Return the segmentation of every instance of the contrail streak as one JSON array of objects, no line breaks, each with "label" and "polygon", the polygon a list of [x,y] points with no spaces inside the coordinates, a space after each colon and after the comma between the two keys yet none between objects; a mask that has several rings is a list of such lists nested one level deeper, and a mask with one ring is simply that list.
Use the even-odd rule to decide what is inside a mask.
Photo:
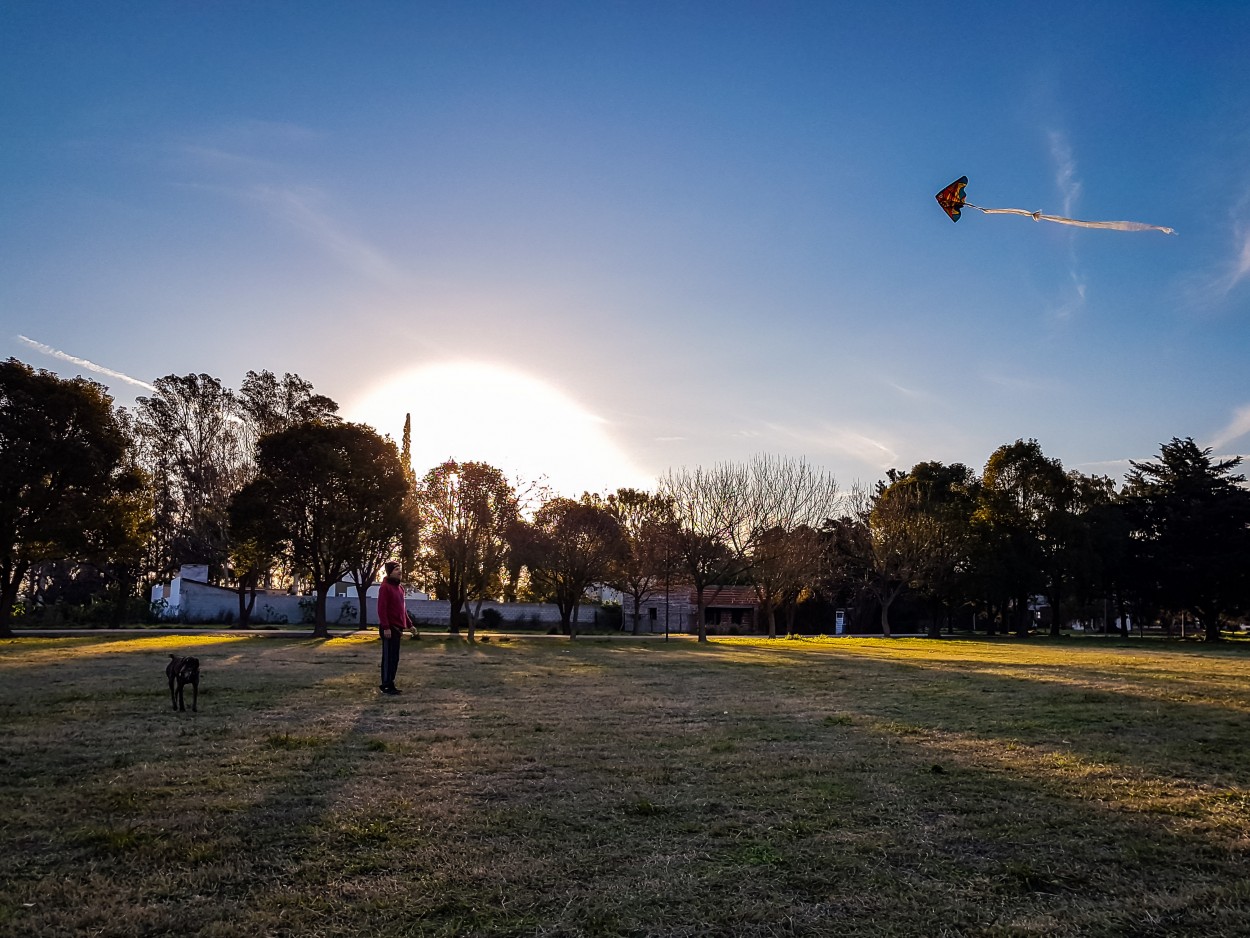
[{"label": "contrail streak", "polygon": [[47,356],[76,365],[91,372],[116,379],[143,389],[154,392],[156,388],[149,383],[82,358],[76,357],[57,349],[19,334],[17,338],[26,345]]}]

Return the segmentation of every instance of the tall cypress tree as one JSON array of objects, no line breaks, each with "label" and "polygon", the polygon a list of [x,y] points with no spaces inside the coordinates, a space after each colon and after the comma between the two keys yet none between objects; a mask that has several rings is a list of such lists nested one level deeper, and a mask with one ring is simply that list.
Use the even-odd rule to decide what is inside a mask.
[{"label": "tall cypress tree", "polygon": [[1158,462],[1134,462],[1126,478],[1139,573],[1138,589],[1152,606],[1165,613],[1190,612],[1203,624],[1207,640],[1219,640],[1221,619],[1250,608],[1250,493],[1244,487],[1244,475],[1234,474],[1241,457],[1218,461],[1212,458],[1211,448],[1199,448],[1191,438],[1175,439],[1162,446]]}]

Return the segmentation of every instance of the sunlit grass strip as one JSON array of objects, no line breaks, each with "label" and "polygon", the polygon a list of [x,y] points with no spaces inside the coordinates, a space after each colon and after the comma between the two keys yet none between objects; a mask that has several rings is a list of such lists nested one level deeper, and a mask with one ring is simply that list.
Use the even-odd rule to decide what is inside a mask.
[{"label": "sunlit grass strip", "polygon": [[1024,743],[1014,738],[987,738],[889,721],[858,721],[883,738],[919,750],[934,774],[971,769],[989,769],[1005,781],[1027,779],[1064,797],[1099,805],[1105,811],[1165,815],[1176,818],[1199,836],[1242,839],[1250,830],[1250,790],[1240,785],[1215,784],[1177,776],[1155,774],[1129,763],[1091,758],[1071,749]]},{"label": "sunlit grass strip", "polygon": [[167,634],[110,640],[92,636],[83,638],[23,637],[0,642],[0,668],[8,666],[26,666],[105,655],[148,654],[157,652],[192,654],[199,648],[269,640],[252,636],[217,634]]}]

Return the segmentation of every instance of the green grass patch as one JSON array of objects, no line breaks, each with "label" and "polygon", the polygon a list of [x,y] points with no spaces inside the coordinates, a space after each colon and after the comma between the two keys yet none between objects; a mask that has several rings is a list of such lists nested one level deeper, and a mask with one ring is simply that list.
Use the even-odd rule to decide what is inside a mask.
[{"label": "green grass patch", "polygon": [[282,733],[271,733],[265,737],[265,746],[271,749],[291,751],[316,748],[324,744],[324,740],[316,736],[298,735],[284,732]]}]

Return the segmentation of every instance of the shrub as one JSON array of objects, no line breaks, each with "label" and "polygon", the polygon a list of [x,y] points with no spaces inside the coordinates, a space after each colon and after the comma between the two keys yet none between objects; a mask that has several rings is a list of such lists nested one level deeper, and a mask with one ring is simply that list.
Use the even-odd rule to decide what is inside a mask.
[{"label": "shrub", "polygon": [[604,604],[596,610],[595,625],[601,628],[618,631],[622,628],[623,616],[622,606],[618,603],[604,603]]},{"label": "shrub", "polygon": [[254,616],[253,618],[260,622],[267,624],[287,624],[288,620],[287,615],[278,613],[270,604],[264,604],[262,614],[258,619]]}]

